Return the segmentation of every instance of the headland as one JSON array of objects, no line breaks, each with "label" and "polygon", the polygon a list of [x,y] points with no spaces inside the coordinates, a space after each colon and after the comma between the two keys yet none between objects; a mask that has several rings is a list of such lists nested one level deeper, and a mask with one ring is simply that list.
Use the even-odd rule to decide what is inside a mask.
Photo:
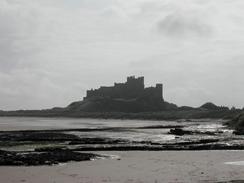
[{"label": "headland", "polygon": [[145,87],[144,81],[144,77],[128,76],[125,83],[116,83],[112,86],[102,86],[97,89],[93,89],[87,90],[86,95],[82,100],[73,102],[65,107],[55,107],[50,109],[36,110],[0,111],[0,116],[9,116],[54,117],[69,117],[92,118],[121,119],[140,119],[169,120],[181,119],[218,118],[231,119],[242,112],[242,109],[230,108],[223,106],[218,106],[210,102],[208,102],[198,107],[182,106],[177,106],[177,105],[166,101],[163,96],[163,83],[157,83],[156,86]]}]

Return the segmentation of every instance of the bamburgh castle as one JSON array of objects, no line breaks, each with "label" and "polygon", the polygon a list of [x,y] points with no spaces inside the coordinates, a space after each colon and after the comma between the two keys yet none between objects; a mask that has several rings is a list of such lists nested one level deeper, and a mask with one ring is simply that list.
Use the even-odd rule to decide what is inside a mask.
[{"label": "bamburgh castle", "polygon": [[161,84],[156,84],[156,87],[149,87],[145,88],[144,83],[144,77],[141,77],[135,78],[135,76],[129,76],[131,77],[127,77],[127,81],[124,83],[114,83],[114,86],[103,86],[98,89],[93,90],[88,90],[87,93],[86,97],[84,99],[96,98],[101,97],[103,98],[120,99],[128,100],[133,99],[142,99],[140,98],[156,101],[163,101],[163,85]]}]

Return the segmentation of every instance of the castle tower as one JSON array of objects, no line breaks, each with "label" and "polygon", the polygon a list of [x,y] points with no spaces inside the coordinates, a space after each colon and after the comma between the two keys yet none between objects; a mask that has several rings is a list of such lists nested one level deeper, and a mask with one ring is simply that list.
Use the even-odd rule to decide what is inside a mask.
[{"label": "castle tower", "polygon": [[163,84],[159,83],[161,84],[157,83],[159,84],[156,84],[157,97],[162,100],[163,100]]},{"label": "castle tower", "polygon": [[131,76],[127,77],[127,83],[126,81],[127,86],[132,87],[130,86],[136,87],[142,89],[144,89],[144,77],[141,77],[135,78],[135,76]]}]

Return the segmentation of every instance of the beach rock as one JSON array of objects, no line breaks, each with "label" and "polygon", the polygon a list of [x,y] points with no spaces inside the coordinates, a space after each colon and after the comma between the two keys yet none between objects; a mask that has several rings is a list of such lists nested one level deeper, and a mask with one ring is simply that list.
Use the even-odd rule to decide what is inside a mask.
[{"label": "beach rock", "polygon": [[186,134],[189,135],[194,133],[191,131],[184,130],[181,128],[175,128],[173,129],[169,129],[171,130],[167,133],[177,135],[179,136],[186,135]]},{"label": "beach rock", "polygon": [[11,140],[12,141],[63,141],[76,140],[81,139],[77,136],[72,134],[67,134],[60,132],[56,132],[40,131],[42,132],[36,131],[17,131],[15,132],[1,132],[0,135],[0,140],[3,141],[7,141]]},{"label": "beach rock", "polygon": [[78,140],[74,140],[70,142],[69,141],[69,145],[87,144],[122,144],[129,143],[129,141],[120,139],[116,139],[104,138],[100,138],[96,137],[98,138],[82,138]]},{"label": "beach rock", "polygon": [[49,165],[50,165],[67,162],[70,161],[87,161],[95,158],[99,156],[91,153],[82,153],[69,150],[59,148],[44,152],[18,152],[0,151],[0,166],[6,165],[25,166]]}]

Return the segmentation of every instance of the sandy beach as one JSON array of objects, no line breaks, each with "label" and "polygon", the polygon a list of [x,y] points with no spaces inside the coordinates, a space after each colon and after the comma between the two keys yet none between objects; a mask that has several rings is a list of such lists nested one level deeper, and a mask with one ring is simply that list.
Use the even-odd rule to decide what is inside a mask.
[{"label": "sandy beach", "polygon": [[105,159],[81,162],[73,162],[61,165],[49,166],[27,167],[0,167],[0,180],[4,183],[17,183],[21,182],[36,183],[89,183],[101,183],[105,182],[120,183],[145,183],[150,182],[157,183],[161,182],[170,183],[187,183],[206,182],[210,183],[215,182],[224,182],[237,181],[244,182],[244,166],[235,162],[244,161],[244,156],[243,151],[159,151],[134,151],[132,152],[98,152],[96,153],[115,155],[119,156],[119,158],[111,159]]}]

